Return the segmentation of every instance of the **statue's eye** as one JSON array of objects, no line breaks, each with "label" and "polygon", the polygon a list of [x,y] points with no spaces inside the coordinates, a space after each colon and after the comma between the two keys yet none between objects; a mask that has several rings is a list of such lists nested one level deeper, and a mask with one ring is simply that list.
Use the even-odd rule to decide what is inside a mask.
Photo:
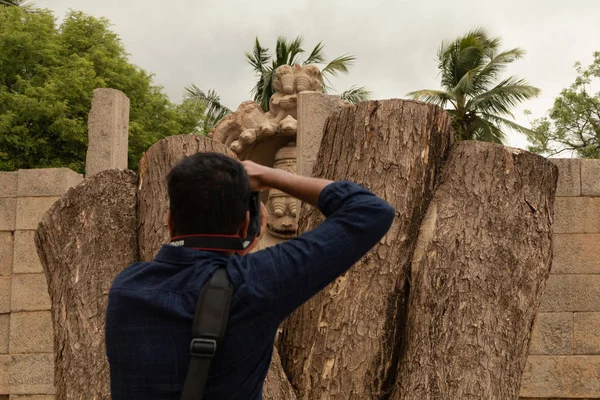
[{"label": "statue's eye", "polygon": [[296,201],[293,201],[289,208],[290,208],[290,212],[292,217],[296,217],[297,215],[297,206]]},{"label": "statue's eye", "polygon": [[285,208],[284,204],[278,203],[273,205],[273,212],[275,216],[279,217],[283,217],[285,213]]}]

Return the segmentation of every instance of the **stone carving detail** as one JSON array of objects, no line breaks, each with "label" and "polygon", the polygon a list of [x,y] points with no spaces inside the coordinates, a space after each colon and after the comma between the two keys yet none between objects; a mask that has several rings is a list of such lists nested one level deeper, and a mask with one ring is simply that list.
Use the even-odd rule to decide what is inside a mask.
[{"label": "stone carving detail", "polygon": [[273,86],[275,93],[270,100],[270,109],[267,113],[263,113],[258,103],[251,101],[246,101],[239,106],[238,110],[222,119],[209,134],[212,139],[225,144],[242,159],[248,159],[250,154],[260,143],[276,137],[287,137],[289,142],[295,139],[297,128],[297,94],[304,91],[313,91],[322,92],[323,81],[319,68],[313,65],[301,66],[297,64],[293,66],[285,65],[276,68]]},{"label": "stone carving detail", "polygon": [[[269,212],[269,216],[267,228],[269,234],[277,238],[284,239],[288,239],[293,238],[296,234],[298,219],[298,214],[300,205],[298,200],[278,190],[270,189],[268,197],[267,208]],[[289,145],[280,149],[277,153],[275,159],[274,168],[284,170],[292,173],[296,173],[297,158],[296,157],[296,143],[290,143]]]}]

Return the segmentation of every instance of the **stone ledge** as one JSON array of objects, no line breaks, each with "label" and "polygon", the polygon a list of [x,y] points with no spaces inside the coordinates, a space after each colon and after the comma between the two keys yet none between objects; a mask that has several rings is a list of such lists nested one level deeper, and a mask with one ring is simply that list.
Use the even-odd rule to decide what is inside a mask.
[{"label": "stone ledge", "polygon": [[526,365],[521,384],[520,396],[532,398],[600,398],[600,356],[529,356]]}]

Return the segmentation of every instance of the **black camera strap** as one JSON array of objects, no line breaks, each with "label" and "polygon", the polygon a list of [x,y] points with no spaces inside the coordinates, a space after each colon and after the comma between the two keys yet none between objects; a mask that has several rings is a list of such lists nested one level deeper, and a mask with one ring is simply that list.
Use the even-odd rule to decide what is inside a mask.
[{"label": "black camera strap", "polygon": [[190,361],[180,400],[199,400],[203,399],[204,389],[207,381],[211,363],[216,353],[218,345],[222,344],[227,325],[233,292],[233,286],[230,281],[225,268],[220,266],[213,274],[210,280],[203,288],[198,300],[194,317],[192,332],[192,340],[190,344]]}]

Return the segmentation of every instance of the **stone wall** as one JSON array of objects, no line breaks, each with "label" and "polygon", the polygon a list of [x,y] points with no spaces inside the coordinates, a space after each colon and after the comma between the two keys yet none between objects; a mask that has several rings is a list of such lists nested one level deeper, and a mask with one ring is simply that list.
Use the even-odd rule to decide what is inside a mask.
[{"label": "stone wall", "polygon": [[521,397],[528,399],[600,399],[600,160],[554,159],[560,171],[555,210],[554,239],[554,257],[551,273],[535,324],[528,362],[522,382]]},{"label": "stone wall", "polygon": [[66,167],[57,169],[39,169],[21,170],[14,172],[0,172],[0,400],[13,399],[49,400],[54,398],[53,369],[53,334],[50,307],[50,300],[45,276],[40,263],[34,241],[35,230],[44,213],[71,187],[79,183],[84,178]]}]

